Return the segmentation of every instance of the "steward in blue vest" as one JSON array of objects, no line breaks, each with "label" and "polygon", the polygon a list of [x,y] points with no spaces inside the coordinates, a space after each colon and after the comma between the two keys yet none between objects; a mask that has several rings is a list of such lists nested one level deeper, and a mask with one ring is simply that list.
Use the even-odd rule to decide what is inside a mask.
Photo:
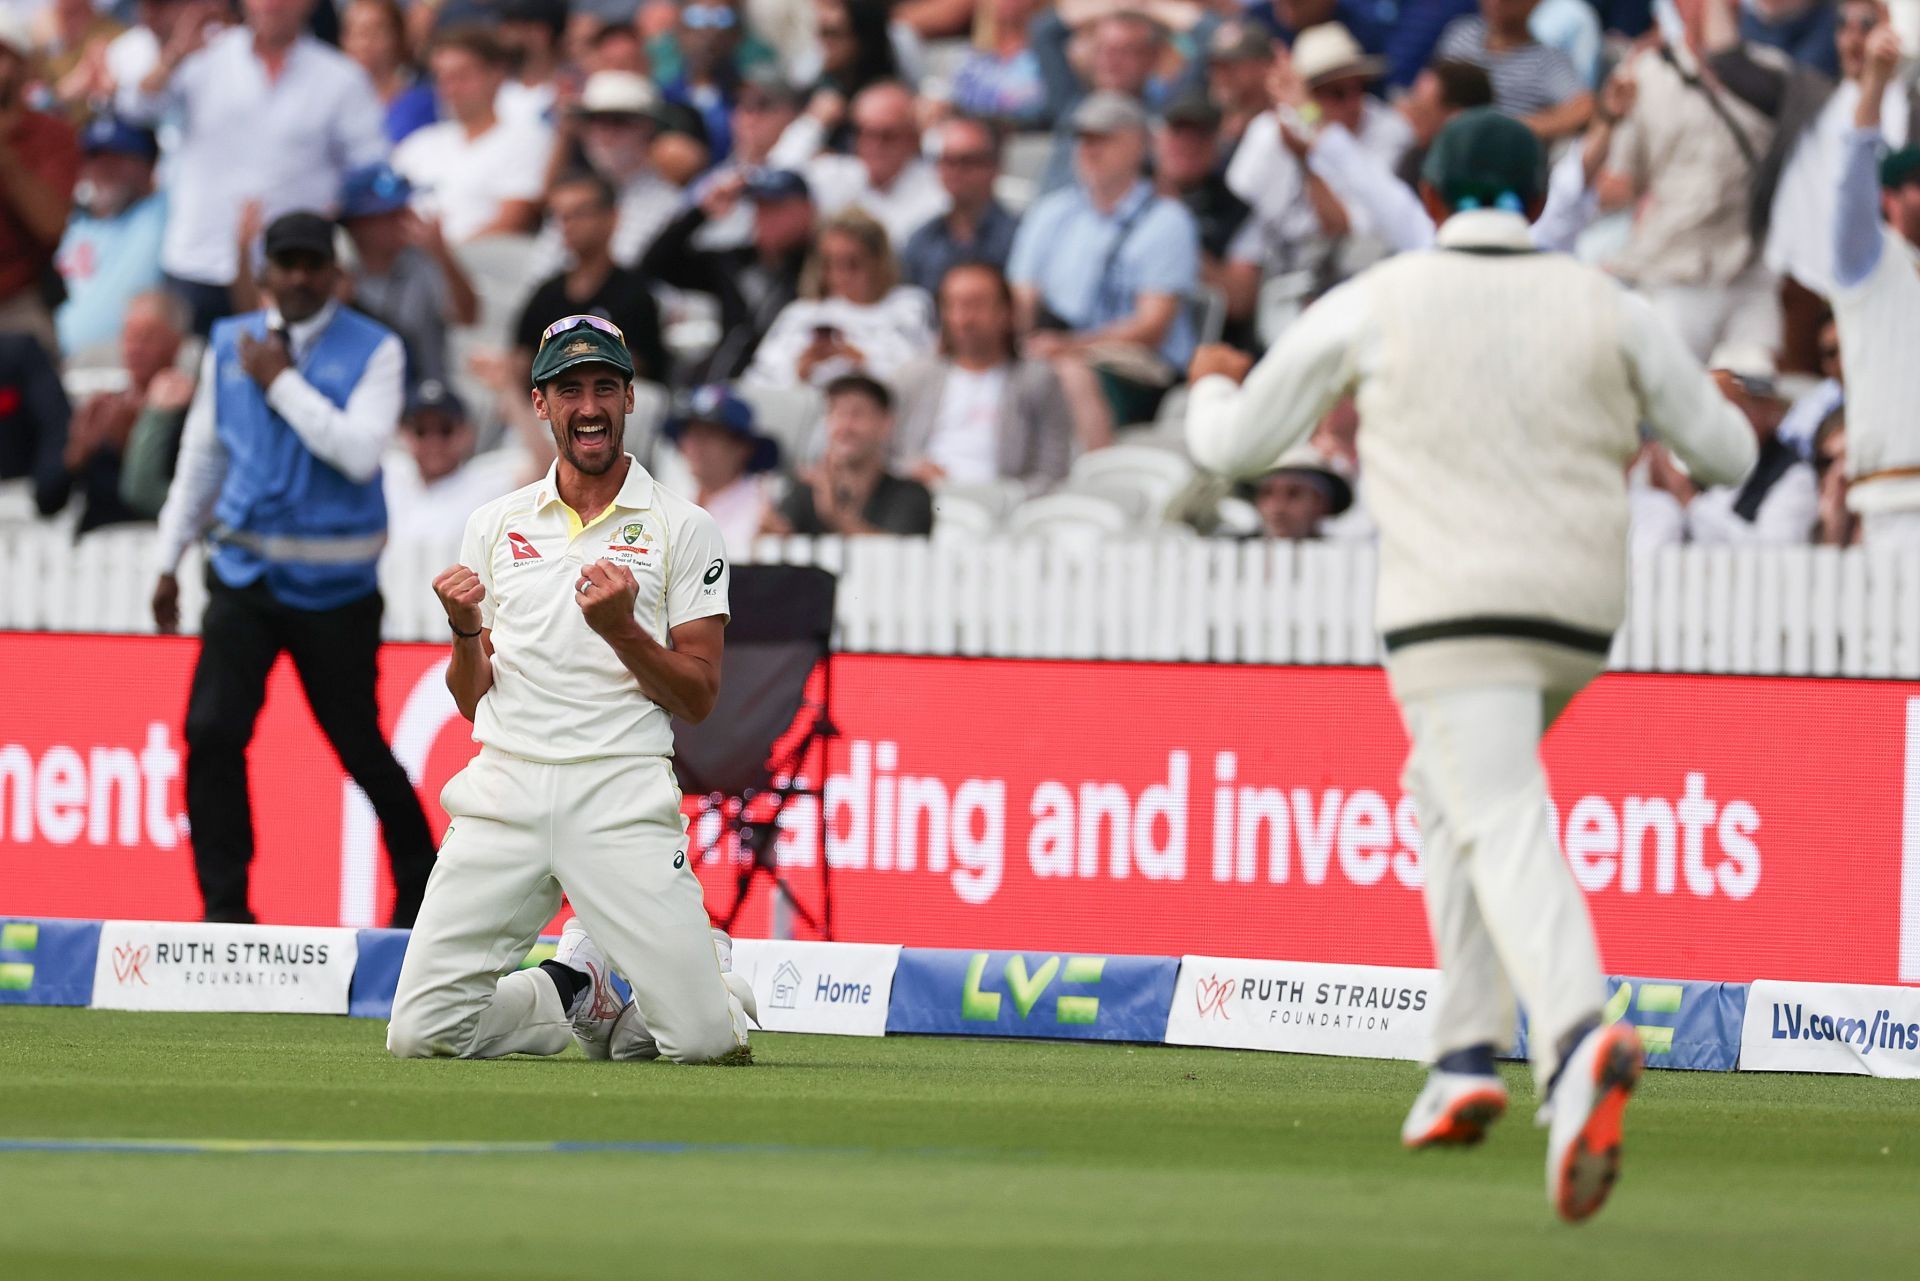
[{"label": "steward in blue vest", "polygon": [[[281,652],[289,654],[315,716],[347,771],[371,800],[385,835],[396,890],[390,921],[410,925],[434,858],[434,842],[413,786],[382,735],[375,696],[382,610],[376,567],[387,533],[379,460],[392,439],[401,408],[404,355],[397,335],[335,301],[340,280],[330,222],[314,214],[293,212],[266,228],[263,285],[275,306],[215,323],[183,435],[175,479],[160,517],[161,576],[152,605],[161,632],[174,631],[179,621],[176,568],[186,547],[203,535],[209,539],[208,600],[187,716],[186,798],[206,920],[252,921],[248,876],[254,850],[245,756],[270,671]],[[342,925],[374,924],[374,891],[369,876],[364,889],[341,888]]]}]

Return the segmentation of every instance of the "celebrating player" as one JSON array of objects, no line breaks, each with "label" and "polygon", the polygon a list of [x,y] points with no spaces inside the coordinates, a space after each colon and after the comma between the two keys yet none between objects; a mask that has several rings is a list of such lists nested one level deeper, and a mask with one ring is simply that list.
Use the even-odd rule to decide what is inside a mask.
[{"label": "celebrating player", "polygon": [[[467,524],[461,561],[434,581],[455,636],[447,683],[482,749],[441,795],[451,821],[399,978],[387,1043],[398,1057],[558,1054],[574,1034],[591,1057],[747,1061],[751,989],[724,968],[687,855],[679,793],[671,767],[671,716],[701,721],[718,699],[729,574],[718,529],[706,512],[661,488],[622,447],[625,420],[633,405],[631,357],[619,329],[596,316],[570,316],[548,327],[534,361],[532,404],[553,432],[558,458],[546,478],[480,508]],[[514,969],[558,907],[563,889],[576,909],[553,960],[532,971]],[[609,984],[613,967],[633,981],[634,998],[622,1008]]]},{"label": "celebrating player", "polygon": [[1545,156],[1529,129],[1489,109],[1461,115],[1438,136],[1426,160],[1420,194],[1439,228],[1436,250],[1397,256],[1325,295],[1248,374],[1246,356],[1215,346],[1196,354],[1186,432],[1196,460],[1239,477],[1264,473],[1345,394],[1357,396],[1360,457],[1381,540],[1377,605],[1388,675],[1413,745],[1405,780],[1421,818],[1428,916],[1442,973],[1432,1072],[1402,1131],[1408,1147],[1477,1142],[1507,1104],[1493,1053],[1512,1042],[1515,993],[1528,1012],[1534,1075],[1546,1102],[1548,1199],[1565,1219],[1580,1220],[1600,1209],[1618,1173],[1622,1110],[1642,1068],[1642,1047],[1631,1025],[1601,1025],[1605,988],[1591,921],[1553,833],[1539,738],[1600,669],[1624,614],[1627,514],[1624,473],[1644,418],[1704,484],[1734,484],[1755,461],[1754,435],[1651,307],[1595,270],[1534,250],[1528,223],[1544,203]]}]

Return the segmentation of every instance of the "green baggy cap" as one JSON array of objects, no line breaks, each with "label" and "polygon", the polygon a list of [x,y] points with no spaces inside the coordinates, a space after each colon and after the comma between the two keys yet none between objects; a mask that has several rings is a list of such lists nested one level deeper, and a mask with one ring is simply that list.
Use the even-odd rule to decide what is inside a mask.
[{"label": "green baggy cap", "polygon": [[1420,177],[1437,191],[1449,208],[1503,208],[1523,215],[1528,205],[1544,196],[1548,180],[1545,150],[1527,125],[1488,106],[1463,111],[1443,128],[1429,149]]},{"label": "green baggy cap", "polygon": [[632,358],[623,336],[611,324],[597,317],[577,316],[566,318],[550,328],[533,361],[531,380],[536,389],[568,369],[582,364],[595,363],[612,366],[631,381],[634,373]]}]

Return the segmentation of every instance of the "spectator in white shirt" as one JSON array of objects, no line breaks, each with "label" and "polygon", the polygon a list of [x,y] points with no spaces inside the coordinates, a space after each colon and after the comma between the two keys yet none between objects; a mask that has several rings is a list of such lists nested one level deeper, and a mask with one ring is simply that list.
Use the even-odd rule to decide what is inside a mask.
[{"label": "spectator in white shirt", "polygon": [[533,480],[539,468],[530,455],[511,437],[500,447],[475,455],[476,435],[463,401],[438,379],[419,382],[409,397],[401,421],[400,448],[389,451],[381,466],[389,536],[394,541],[457,544],[468,518],[476,508]]},{"label": "spectator in white shirt", "polygon": [[1813,469],[1792,446],[1778,439],[1777,430],[1786,405],[1775,392],[1773,359],[1765,349],[1727,344],[1715,351],[1707,364],[1723,393],[1748,419],[1759,442],[1759,461],[1740,485],[1706,488],[1686,503],[1689,540],[1697,544],[1766,545],[1803,545],[1809,541],[1819,515],[1818,486]]},{"label": "spectator in white shirt", "polygon": [[801,114],[788,129],[769,160],[776,167],[803,170],[821,214],[829,215],[857,206],[883,224],[891,244],[902,245],[920,226],[948,210],[949,198],[933,166],[919,156],[920,136],[913,93],[899,82],[888,81],[870,86],[853,99],[851,114],[854,129],[853,156],[821,154],[827,132],[814,114]]},{"label": "spectator in white shirt", "polygon": [[[661,123],[661,98],[646,77],[626,71],[599,71],[590,76],[567,124],[588,167],[617,193],[618,213],[611,253],[617,266],[634,267],[664,228],[682,211],[682,191],[656,170],[650,153]],[[569,265],[557,224],[549,222],[539,238],[530,274],[537,278],[556,273]]]},{"label": "spectator in white shirt", "polygon": [[498,7],[497,36],[514,70],[502,83],[497,93],[496,110],[503,121],[520,125],[539,126],[551,123],[557,103],[562,39],[568,12],[565,0],[506,0]]},{"label": "spectator in white shirt", "polygon": [[780,450],[777,442],[757,432],[752,408],[720,383],[696,388],[663,430],[667,439],[676,445],[695,486],[694,500],[718,523],[729,555],[737,560],[749,555],[753,540],[760,534],[772,507],[765,478],[779,466]]},{"label": "spectator in white shirt", "polygon": [[449,241],[458,244],[497,235],[530,234],[539,220],[540,198],[552,144],[550,131],[540,124],[511,122],[497,115],[495,101],[506,76],[506,54],[497,40],[483,28],[456,28],[437,37],[428,61],[436,93],[447,118],[412,133],[393,154],[393,165],[415,188],[415,208],[425,217],[438,219]]},{"label": "spectator in white shirt", "polygon": [[815,250],[802,274],[800,297],[782,309],[758,347],[744,380],[750,385],[774,387],[823,386],[840,375],[858,371],[889,382],[907,362],[933,348],[931,302],[922,290],[899,284],[899,269],[881,225],[859,209],[850,209],[822,224]]},{"label": "spectator in white shirt", "polygon": [[304,33],[313,0],[244,0],[245,25],[213,32],[211,5],[180,15],[154,66],[140,82],[120,89],[120,114],[147,123],[175,114],[183,124],[167,158],[171,207],[160,260],[171,282],[193,309],[196,330],[202,333],[232,309],[226,292],[237,276],[237,226],[243,204],[259,200],[263,222],[292,209],[333,209],[346,171],[384,158],[387,148],[381,104],[365,72],[345,56]]}]

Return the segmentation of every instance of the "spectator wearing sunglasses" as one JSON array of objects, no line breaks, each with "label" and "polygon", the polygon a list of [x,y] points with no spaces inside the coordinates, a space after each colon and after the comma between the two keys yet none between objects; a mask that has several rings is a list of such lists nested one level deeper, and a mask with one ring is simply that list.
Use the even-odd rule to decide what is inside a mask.
[{"label": "spectator wearing sunglasses", "polygon": [[382,469],[390,538],[397,542],[451,543],[459,538],[469,515],[481,505],[533,480],[536,467],[530,455],[511,439],[500,448],[475,454],[476,434],[463,400],[443,382],[431,379],[418,384],[408,396],[396,449],[390,450]]},{"label": "spectator wearing sunglasses", "polygon": [[1001,150],[999,132],[985,121],[961,117],[946,122],[940,129],[936,171],[952,205],[948,211],[922,225],[907,239],[901,259],[906,280],[935,296],[949,269],[960,262],[983,263],[1004,270],[1011,251],[1018,220],[994,199],[994,183],[999,167]]},{"label": "spectator wearing sunglasses", "polygon": [[725,161],[732,153],[732,117],[743,78],[750,71],[773,66],[777,60],[772,50],[752,35],[735,6],[726,0],[686,0],[679,7],[674,29],[653,41],[655,78],[666,100],[698,111],[706,128],[712,161]]},{"label": "spectator wearing sunglasses", "polygon": [[563,176],[549,194],[548,209],[574,265],[540,284],[526,304],[514,332],[520,388],[526,386],[543,331],[563,317],[583,314],[609,321],[623,338],[633,358],[636,378],[665,383],[670,371],[662,335],[659,312],[645,276],[615,263],[611,252],[618,207],[613,189],[601,178],[588,172]]}]

